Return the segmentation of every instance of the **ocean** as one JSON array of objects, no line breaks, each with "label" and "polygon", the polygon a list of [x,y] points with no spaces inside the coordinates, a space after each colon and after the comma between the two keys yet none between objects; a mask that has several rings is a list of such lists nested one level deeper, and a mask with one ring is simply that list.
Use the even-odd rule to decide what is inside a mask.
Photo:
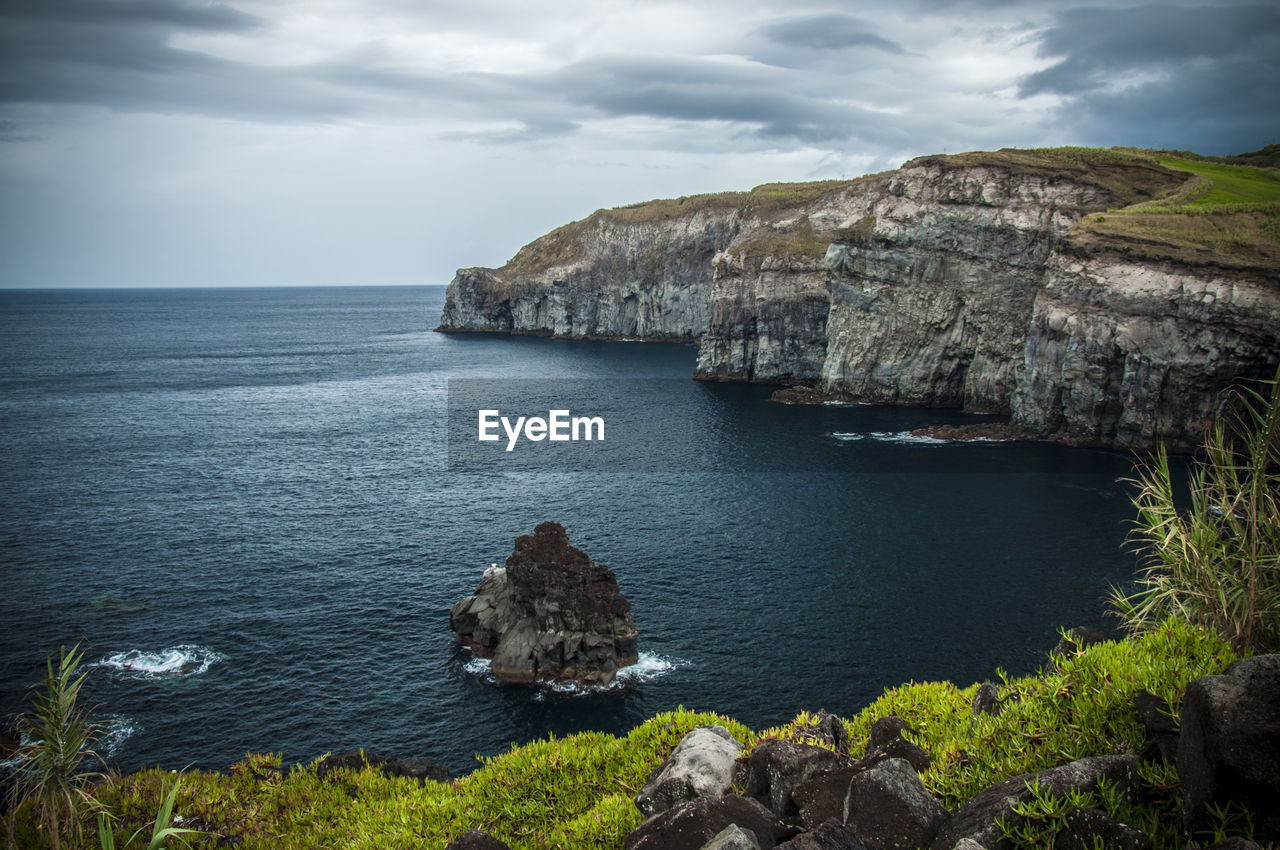
[{"label": "ocean", "polygon": [[[1106,627],[1106,590],[1133,577],[1136,559],[1123,545],[1133,514],[1122,479],[1133,469],[1130,455],[1042,444],[948,443],[911,436],[922,425],[979,421],[958,411],[862,406],[786,406],[769,402],[771,387],[693,382],[693,346],[436,333],[444,287],[0,291],[0,713],[18,712],[50,653],[78,644],[89,674],[83,697],[108,730],[102,748],[114,768],[224,769],[248,752],[278,752],[291,764],[358,747],[386,755],[427,757],[463,774],[514,744],[587,729],[618,733],[677,705],[727,714],[758,730],[789,721],[800,709],[853,714],[895,683],[946,678],[964,684],[1037,669],[1063,626]],[[572,543],[614,570],[639,624],[641,663],[603,691],[502,686],[454,644],[447,611],[512,551],[513,540],[546,519],[564,523]],[[587,445],[561,444],[561,456],[530,462],[525,450],[468,455],[466,427],[450,429],[450,409],[492,390],[528,389],[614,423],[607,435],[633,435],[620,453],[586,456]]]}]

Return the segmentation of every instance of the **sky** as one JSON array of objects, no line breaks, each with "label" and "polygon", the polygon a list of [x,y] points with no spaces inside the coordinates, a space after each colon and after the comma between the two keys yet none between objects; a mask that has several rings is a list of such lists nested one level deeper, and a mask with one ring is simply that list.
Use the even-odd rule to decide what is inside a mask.
[{"label": "sky", "polygon": [[842,178],[896,167],[915,155],[1006,147],[1140,145],[1228,155],[1280,141],[1280,2],[1075,3],[1016,0],[756,0],[555,0],[6,0],[0,7],[0,287],[446,284],[458,267],[500,265],[536,236],[602,207],[784,181]]}]

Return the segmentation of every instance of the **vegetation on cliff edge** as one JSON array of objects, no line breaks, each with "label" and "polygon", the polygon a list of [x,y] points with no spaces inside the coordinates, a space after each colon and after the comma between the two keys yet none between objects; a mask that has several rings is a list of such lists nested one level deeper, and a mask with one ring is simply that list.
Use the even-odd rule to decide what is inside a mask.
[{"label": "vegetation on cliff edge", "polygon": [[[1065,247],[1075,251],[1110,250],[1140,261],[1171,261],[1196,265],[1213,265],[1228,269],[1263,272],[1273,276],[1280,271],[1280,169],[1211,161],[1163,152],[1146,152],[1152,161],[1173,172],[1187,175],[1177,190],[1147,202],[1120,207],[1085,216],[1070,235]],[[1245,154],[1230,160],[1271,162],[1273,158]]]}]

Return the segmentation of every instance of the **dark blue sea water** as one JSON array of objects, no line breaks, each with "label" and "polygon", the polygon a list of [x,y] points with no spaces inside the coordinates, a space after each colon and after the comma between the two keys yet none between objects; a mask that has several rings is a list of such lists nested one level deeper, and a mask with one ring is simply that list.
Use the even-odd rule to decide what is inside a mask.
[{"label": "dark blue sea water", "polygon": [[[355,747],[436,759],[458,773],[515,742],[588,728],[619,732],[676,705],[727,713],[758,729],[787,721],[802,709],[855,713],[892,683],[942,678],[968,682],[1037,668],[1061,625],[1105,625],[1103,596],[1135,568],[1122,546],[1131,512],[1118,479],[1131,469],[1127,456],[1043,445],[922,443],[904,438],[911,427],[971,419],[955,412],[872,407],[789,407],[769,403],[770,388],[690,382],[696,351],[689,346],[435,334],[444,288],[0,292],[0,712],[17,711],[49,652],[79,642],[92,666],[86,695],[119,736],[111,750],[116,767],[224,768],[248,751],[281,751],[288,762]],[[564,523],[574,543],[616,571],[641,629],[642,669],[609,693],[570,694],[495,685],[452,645],[447,608],[474,588],[485,565],[506,559],[516,538],[547,518]],[[565,473],[539,467],[449,465],[446,395],[450,381],[574,379],[576,402],[630,420],[680,423],[652,429],[641,460]]]}]

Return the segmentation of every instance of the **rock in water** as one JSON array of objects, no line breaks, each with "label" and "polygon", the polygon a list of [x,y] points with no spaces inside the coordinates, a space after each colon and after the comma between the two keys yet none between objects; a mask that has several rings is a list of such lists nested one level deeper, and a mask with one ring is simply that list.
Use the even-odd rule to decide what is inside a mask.
[{"label": "rock in water", "polygon": [[636,663],[638,631],[628,601],[621,595],[616,575],[604,565],[594,563],[585,553],[570,545],[562,524],[544,521],[532,535],[519,536],[504,569],[495,565],[486,570],[475,594],[457,602],[450,611],[450,625],[461,645],[468,646],[477,657],[492,659],[492,673],[502,683],[527,683],[546,681],[604,684],[612,682],[620,668]]}]

